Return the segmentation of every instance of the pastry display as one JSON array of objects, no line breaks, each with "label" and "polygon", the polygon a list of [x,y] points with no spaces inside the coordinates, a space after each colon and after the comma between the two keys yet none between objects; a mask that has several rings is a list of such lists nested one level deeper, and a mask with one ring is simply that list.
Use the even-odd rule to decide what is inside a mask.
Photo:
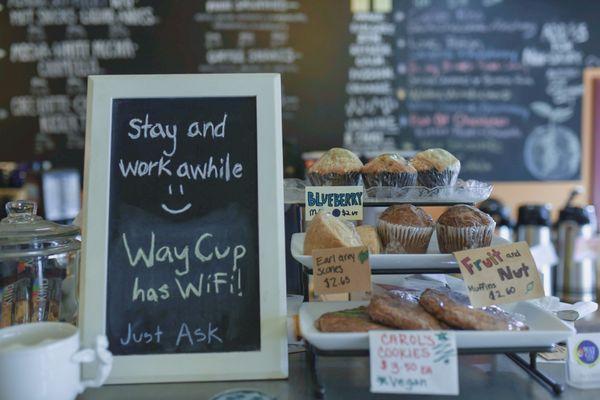
[{"label": "pastry display", "polygon": [[357,227],[356,226],[356,230],[363,244],[363,245],[367,246],[370,254],[378,254],[382,252],[383,247],[379,236],[376,228],[370,225],[361,225]]},{"label": "pastry display", "polygon": [[310,223],[306,232],[304,243],[304,253],[310,255],[313,250],[344,247],[354,247],[363,245],[359,235],[353,225],[333,216],[329,213],[319,212]]},{"label": "pastry display", "polygon": [[361,177],[360,173],[363,166],[362,162],[355,154],[348,150],[341,148],[333,148],[328,151],[316,162],[312,166],[307,173],[308,178],[311,184],[319,186],[350,186],[360,184]]},{"label": "pastry display", "polygon": [[437,319],[426,311],[419,303],[419,298],[409,293],[402,293],[394,297],[374,296],[367,309],[368,314],[373,321],[398,329],[413,330],[438,330],[446,328]]},{"label": "pastry display", "polygon": [[379,218],[377,229],[382,241],[386,253],[390,254],[407,253],[426,253],[435,225],[431,216],[422,209],[409,204],[403,204],[390,206],[383,212]]},{"label": "pastry display", "polygon": [[460,293],[448,290],[430,289],[426,289],[422,294],[419,301],[423,308],[440,320],[452,327],[457,329],[476,330],[529,330],[528,326],[501,309],[494,306],[475,308],[471,306],[468,297]]},{"label": "pastry display", "polygon": [[420,330],[438,330],[449,329],[495,331],[501,330],[512,331],[520,331],[529,330],[529,326],[515,316],[495,306],[482,307],[478,308],[471,306],[468,297],[461,293],[453,291],[447,288],[427,288],[419,297],[411,291],[403,291],[395,290],[393,295],[374,295],[368,306],[323,314],[316,322],[316,328],[323,332],[365,332],[369,330],[385,329]]},{"label": "pastry display", "polygon": [[372,321],[366,311],[366,307],[359,307],[357,308],[332,312],[324,314],[315,322],[316,328],[323,332],[366,332],[370,330],[386,330],[390,328]]},{"label": "pastry display", "polygon": [[450,186],[455,185],[460,171],[460,161],[450,153],[443,149],[436,148],[430,149],[417,153],[411,161],[412,166],[416,169],[418,176],[418,184],[430,188],[442,186]]},{"label": "pastry display", "polygon": [[455,205],[446,210],[439,218],[436,225],[436,231],[439,248],[441,253],[450,253],[469,249],[490,246],[495,226],[495,222],[492,217],[474,207],[466,205]]},{"label": "pastry display", "polygon": [[398,154],[381,154],[362,167],[361,172],[365,188],[378,187],[393,187],[416,186],[417,182],[417,171],[410,163]]}]

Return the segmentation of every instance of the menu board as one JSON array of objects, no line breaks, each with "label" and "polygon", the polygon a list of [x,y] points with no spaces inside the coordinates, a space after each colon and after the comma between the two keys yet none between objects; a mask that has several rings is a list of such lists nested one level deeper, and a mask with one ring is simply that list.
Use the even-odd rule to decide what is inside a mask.
[{"label": "menu board", "polygon": [[580,178],[581,150],[580,122],[583,67],[600,65],[600,27],[594,22],[600,14],[600,3],[583,0],[529,0],[524,13],[522,0],[340,0],[311,1],[181,0],[174,2],[151,0],[2,0],[0,14],[0,72],[4,86],[0,96],[0,139],[9,146],[0,146],[0,160],[50,159],[58,165],[78,166],[82,165],[85,121],[85,77],[90,74],[275,72],[282,74],[284,138],[304,151],[344,146],[365,156],[391,150],[416,150],[443,146],[463,161],[462,177],[491,181],[572,180]]},{"label": "menu board", "polygon": [[248,351],[257,351],[261,349],[258,243],[257,141],[256,98],[251,97],[115,99],[112,105],[111,159],[106,308],[106,331],[111,352],[116,355]]}]

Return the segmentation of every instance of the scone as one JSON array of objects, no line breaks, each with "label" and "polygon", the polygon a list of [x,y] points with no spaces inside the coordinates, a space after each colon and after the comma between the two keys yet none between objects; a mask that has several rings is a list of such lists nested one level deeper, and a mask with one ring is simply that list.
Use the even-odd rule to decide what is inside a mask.
[{"label": "scone", "polygon": [[361,225],[355,228],[359,235],[363,245],[367,246],[370,254],[378,254],[382,252],[382,244],[378,234],[376,228],[370,225]]},{"label": "scone", "polygon": [[397,154],[382,154],[370,161],[362,168],[361,173],[364,185],[367,189],[373,187],[394,187],[415,186],[417,182],[417,170],[411,165],[404,158]]},{"label": "scone", "polygon": [[362,246],[363,244],[353,225],[345,222],[329,214],[331,213],[319,212],[310,223],[305,234],[304,245],[304,254],[311,255],[313,250],[346,247],[353,247]]},{"label": "scone", "polygon": [[436,225],[436,231],[439,248],[441,253],[450,253],[469,249],[490,246],[495,226],[495,222],[492,217],[476,208],[468,205],[455,205],[446,210],[439,218]]},{"label": "scone", "polygon": [[418,174],[418,184],[430,188],[441,186],[450,186],[455,185],[460,171],[461,165],[459,160],[446,150],[438,148],[423,151],[416,154],[411,161],[412,166],[415,168]]},{"label": "scone", "polygon": [[426,253],[435,225],[431,216],[422,209],[409,204],[389,206],[379,217],[377,229],[385,249],[385,252],[389,254],[403,253]]},{"label": "scone", "polygon": [[319,186],[350,186],[360,184],[361,177],[360,174],[363,164],[359,158],[352,152],[342,148],[333,148],[328,151],[316,162],[311,167],[307,173],[308,178],[311,184]]}]

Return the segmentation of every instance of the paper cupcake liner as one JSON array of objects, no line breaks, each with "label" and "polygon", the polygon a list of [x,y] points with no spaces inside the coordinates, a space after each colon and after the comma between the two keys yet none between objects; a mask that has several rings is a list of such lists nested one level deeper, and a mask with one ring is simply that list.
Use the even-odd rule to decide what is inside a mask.
[{"label": "paper cupcake liner", "polygon": [[418,171],[418,181],[419,185],[427,187],[432,188],[440,186],[454,186],[456,183],[458,177],[459,171],[458,169],[452,169],[448,168],[440,172],[434,169],[427,170],[423,171]]},{"label": "paper cupcake liner", "polygon": [[349,172],[344,174],[334,173],[321,174],[319,173],[307,173],[307,176],[311,184],[315,186],[353,186],[360,185],[361,181],[361,176],[359,172]]},{"label": "paper cupcake liner", "polygon": [[438,223],[436,226],[436,232],[439,249],[441,253],[447,253],[489,246],[491,244],[495,223],[486,226],[456,227],[443,225]]},{"label": "paper cupcake liner", "polygon": [[385,249],[385,253],[392,254],[419,254],[426,253],[434,228],[432,227],[414,227],[389,223],[385,221],[379,220],[377,229]]},{"label": "paper cupcake liner", "polygon": [[372,187],[397,187],[416,186],[417,182],[417,173],[398,173],[382,172],[380,173],[366,173],[362,174],[363,181],[366,188],[368,189]]}]

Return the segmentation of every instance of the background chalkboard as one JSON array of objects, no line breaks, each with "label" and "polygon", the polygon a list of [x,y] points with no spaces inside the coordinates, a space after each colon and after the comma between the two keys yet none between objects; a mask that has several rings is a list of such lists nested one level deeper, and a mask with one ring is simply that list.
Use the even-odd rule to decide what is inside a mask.
[{"label": "background chalkboard", "polygon": [[306,152],[342,145],[366,155],[394,149],[415,150],[437,146],[449,149],[463,161],[462,177],[496,181],[575,180],[580,176],[580,120],[583,67],[600,65],[600,28],[596,22],[600,14],[600,3],[586,0],[528,0],[526,7],[521,0],[350,0],[253,2],[192,0],[170,2],[151,0],[42,0],[34,2],[4,0],[0,18],[0,76],[4,77],[0,100],[0,140],[0,160],[50,159],[60,166],[82,166],[85,106],[85,78],[86,74],[113,73],[277,72],[283,75],[283,98],[284,138]]},{"label": "background chalkboard", "polygon": [[[260,319],[258,241],[257,142],[256,97],[222,97],[207,98],[114,99],[112,110],[112,127],[106,329],[111,351],[116,355],[174,353],[247,351],[260,350]],[[144,138],[143,132],[135,139],[137,132],[129,123],[136,119],[145,120],[146,114],[151,122],[177,126],[175,153],[172,140],[159,137]],[[148,176],[132,176],[127,163],[158,161],[162,156],[164,169],[153,168]],[[188,137],[188,127],[197,120],[201,129],[210,121],[222,137],[211,137],[212,128],[207,128],[207,136]],[[207,167],[204,179],[198,175],[190,180],[183,172],[186,165],[202,166],[212,158],[216,168]],[[191,291],[185,300],[181,290],[187,291],[188,285],[195,286],[198,296]],[[130,328],[142,342],[128,341]],[[151,301],[148,291],[151,287],[156,293],[157,301]],[[144,251],[146,259],[136,259],[140,247]],[[220,167],[228,160],[230,167],[229,173]],[[217,126],[224,121],[224,132]],[[162,332],[157,343],[157,328]],[[239,258],[234,265],[234,253]],[[186,264],[185,250],[189,258]]]}]

